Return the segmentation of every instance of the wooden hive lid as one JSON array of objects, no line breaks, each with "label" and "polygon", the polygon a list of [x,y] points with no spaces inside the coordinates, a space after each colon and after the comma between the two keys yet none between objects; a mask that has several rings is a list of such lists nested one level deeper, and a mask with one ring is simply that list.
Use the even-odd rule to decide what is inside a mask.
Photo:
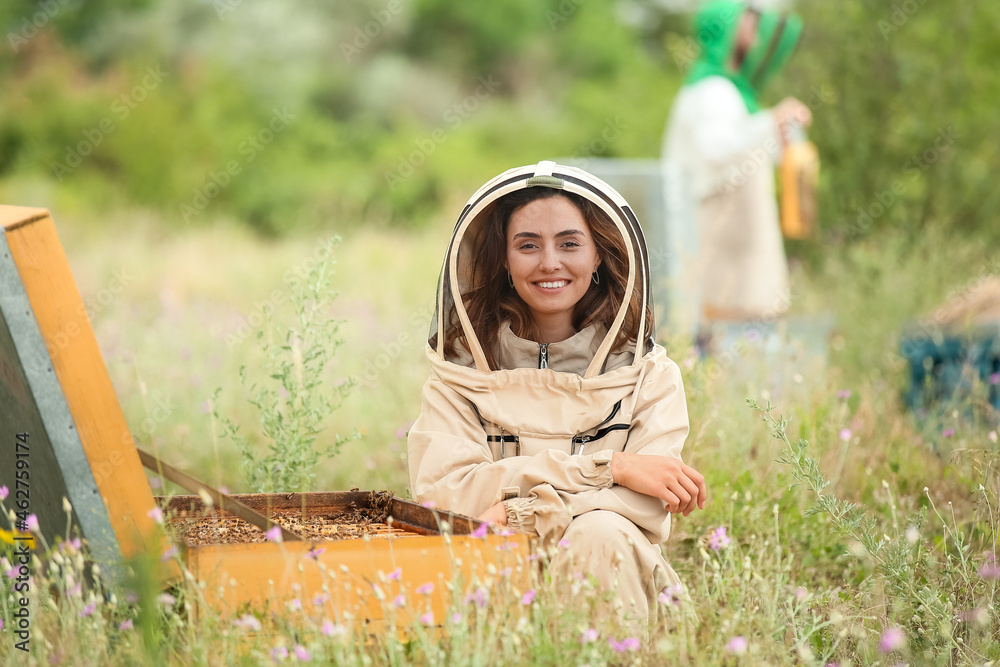
[{"label": "wooden hive lid", "polygon": [[82,299],[48,210],[0,205],[0,224],[5,232],[0,237],[0,436],[3,440],[0,482],[12,491],[6,507],[10,508],[16,497],[14,434],[28,432],[30,512],[38,516],[41,534],[51,543],[66,530],[67,517],[62,504],[65,496],[73,506],[73,520],[87,540],[94,560],[112,565],[145,551],[164,549],[163,537],[148,514],[156,505],[108,373]]}]

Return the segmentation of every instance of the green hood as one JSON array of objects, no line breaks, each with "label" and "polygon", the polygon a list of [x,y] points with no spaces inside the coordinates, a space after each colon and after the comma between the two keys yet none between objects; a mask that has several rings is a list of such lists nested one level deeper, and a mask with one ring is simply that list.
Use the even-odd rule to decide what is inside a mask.
[{"label": "green hood", "polygon": [[757,39],[747,54],[739,71],[732,70],[729,64],[735,44],[740,19],[747,8],[744,3],[730,0],[715,0],[702,6],[695,18],[695,33],[702,50],[701,55],[693,64],[685,83],[691,84],[710,76],[722,76],[732,81],[739,91],[748,109],[752,114],[760,109],[756,96],[757,91],[785,65],[793,52],[802,32],[802,23],[800,17],[768,11],[761,12],[757,30]]}]

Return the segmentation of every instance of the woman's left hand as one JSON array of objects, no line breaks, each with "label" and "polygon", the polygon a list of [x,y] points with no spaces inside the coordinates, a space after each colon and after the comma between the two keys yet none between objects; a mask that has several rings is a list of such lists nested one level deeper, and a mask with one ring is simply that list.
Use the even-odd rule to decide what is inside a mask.
[{"label": "woman's left hand", "polygon": [[505,526],[507,525],[507,516],[505,507],[503,502],[499,502],[480,515],[477,519],[494,525]]}]

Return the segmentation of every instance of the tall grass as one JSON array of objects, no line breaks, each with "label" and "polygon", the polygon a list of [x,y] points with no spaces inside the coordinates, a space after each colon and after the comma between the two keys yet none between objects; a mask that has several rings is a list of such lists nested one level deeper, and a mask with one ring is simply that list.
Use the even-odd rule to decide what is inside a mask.
[{"label": "tall grass", "polygon": [[[759,352],[741,345],[739,357],[700,360],[683,340],[664,340],[684,375],[692,427],[684,459],[705,474],[710,488],[707,510],[677,518],[665,552],[686,590],[663,598],[660,616],[647,636],[609,621],[599,592],[587,578],[564,578],[526,566],[527,585],[496,572],[456,586],[452,606],[441,634],[412,614],[408,633],[366,637],[325,610],[309,606],[280,615],[235,619],[192,614],[200,589],[189,580],[161,599],[150,575],[119,590],[83,584],[82,558],[68,545],[37,567],[32,661],[37,664],[263,664],[304,659],[342,664],[567,664],[978,665],[1000,660],[1000,622],[995,605],[1000,569],[995,562],[998,494],[996,422],[968,420],[959,405],[945,424],[916,421],[902,406],[899,393],[909,375],[897,351],[903,326],[975,280],[992,259],[974,240],[900,237],[891,233],[833,252],[813,273],[795,273],[797,316],[834,313],[836,323],[825,360]],[[141,224],[119,234],[114,245],[56,219],[85,300],[99,295],[117,269],[131,277],[124,290],[91,314],[119,398],[140,443],[156,437],[171,463],[208,474],[232,492],[246,488],[234,449],[211,454],[208,401],[215,386],[226,387],[219,410],[250,429],[256,417],[237,391],[238,368],[262,361],[252,337],[226,344],[317,247],[313,238],[262,241],[236,227],[218,227],[165,236]],[[327,437],[357,429],[363,434],[318,471],[320,489],[385,488],[406,496],[405,431],[419,409],[420,388],[428,369],[421,355],[449,225],[444,222],[419,235],[371,230],[351,234],[338,251],[336,316],[346,320],[340,333],[345,342],[328,370],[328,383],[354,376],[359,384],[330,421]],[[747,397],[777,406],[764,421],[744,404]],[[4,630],[0,662],[22,659]],[[12,604],[9,587],[0,602],[0,616],[10,628]],[[420,612],[420,594],[404,590],[404,608]]]}]

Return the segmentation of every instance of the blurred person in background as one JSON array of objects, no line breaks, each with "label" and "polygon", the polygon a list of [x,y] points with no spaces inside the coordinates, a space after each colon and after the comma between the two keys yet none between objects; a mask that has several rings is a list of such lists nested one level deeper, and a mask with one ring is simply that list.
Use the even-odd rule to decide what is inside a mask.
[{"label": "blurred person in background", "polygon": [[[703,353],[711,351],[712,330],[717,323],[769,323],[786,312],[790,302],[788,273],[776,202],[775,166],[795,132],[811,124],[811,110],[798,100],[789,96],[771,109],[761,109],[756,96],[761,87],[789,61],[803,27],[799,17],[752,9],[743,3],[728,0],[705,3],[695,17],[695,33],[701,50],[675,100],[667,124],[663,148],[664,176],[668,184],[668,210],[686,211],[686,216],[669,216],[667,234],[679,252],[670,317],[676,330],[694,334]],[[689,200],[681,205],[669,200],[679,196]]]}]

